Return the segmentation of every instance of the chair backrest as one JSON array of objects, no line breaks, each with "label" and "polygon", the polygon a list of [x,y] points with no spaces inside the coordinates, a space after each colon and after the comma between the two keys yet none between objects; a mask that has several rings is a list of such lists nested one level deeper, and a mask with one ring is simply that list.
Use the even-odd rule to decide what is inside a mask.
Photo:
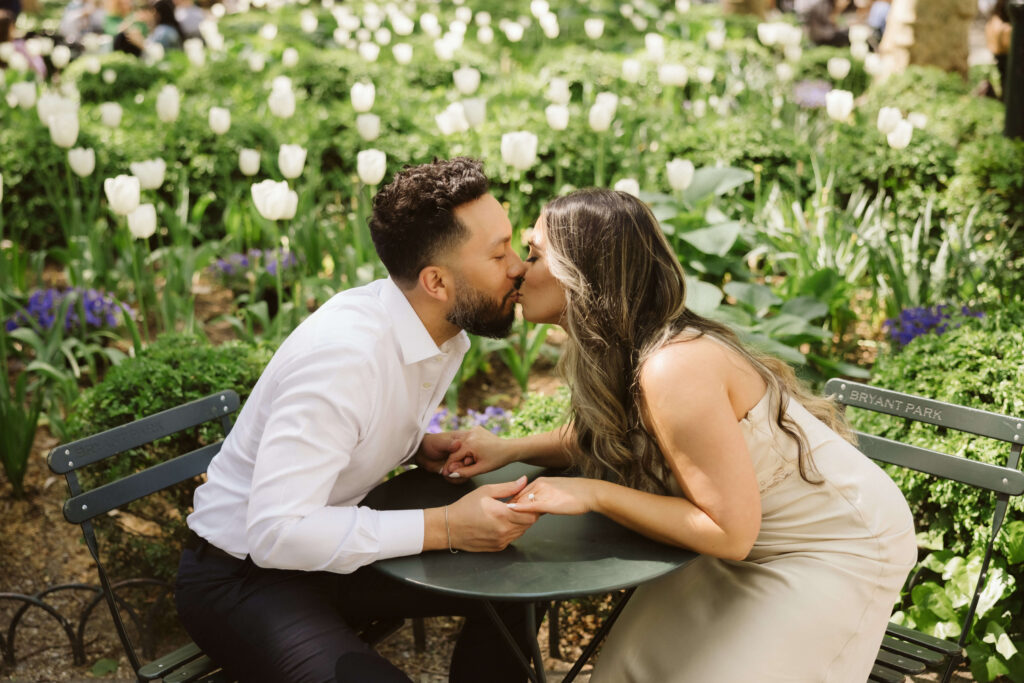
[{"label": "chair backrest", "polygon": [[49,453],[48,463],[52,471],[65,476],[71,496],[64,504],[63,513],[68,521],[81,526],[86,543],[95,562],[104,594],[119,636],[134,670],[138,672],[141,662],[129,637],[109,578],[101,560],[92,519],[146,496],[203,474],[223,443],[218,441],[84,492],[78,477],[78,470],[124,452],[214,420],[219,421],[226,437],[232,425],[231,417],[240,404],[238,395],[232,390],[226,390],[76,441],[58,446]]},{"label": "chair backrest", "polygon": [[886,414],[1000,441],[1007,444],[1006,466],[991,464],[912,445],[857,431],[858,447],[868,456],[878,461],[911,469],[991,491],[996,497],[995,511],[981,569],[970,606],[961,630],[959,645],[963,648],[976,611],[980,594],[983,588],[995,541],[1004,520],[1010,496],[1024,494],[1024,474],[1019,469],[1022,447],[1024,443],[1024,419],[948,403],[841,379],[831,379],[826,384],[825,393],[833,396],[840,404]]}]

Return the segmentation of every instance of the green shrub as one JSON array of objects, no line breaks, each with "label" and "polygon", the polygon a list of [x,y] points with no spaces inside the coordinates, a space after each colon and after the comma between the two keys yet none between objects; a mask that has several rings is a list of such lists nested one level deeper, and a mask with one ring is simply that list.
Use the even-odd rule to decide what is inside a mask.
[{"label": "green shrub", "polygon": [[[101,383],[83,393],[75,403],[68,421],[69,439],[81,438],[208,395],[222,389],[234,389],[245,401],[272,353],[271,349],[235,342],[214,347],[204,340],[182,335],[165,335],[146,348],[140,356],[128,359],[111,369]],[[108,563],[113,571],[123,576],[143,576],[170,580],[176,573],[178,553],[187,532],[185,518],[191,508],[194,484],[183,484],[127,506],[117,516],[96,518],[95,523]],[[83,472],[85,488],[118,478],[220,439],[222,435],[219,423],[214,422],[97,464]]]},{"label": "green shrub", "polygon": [[[1018,417],[1024,416],[1024,331],[1024,304],[1018,301],[1003,310],[989,311],[983,319],[966,318],[940,335],[924,333],[896,354],[879,357],[871,382],[879,386]],[[904,597],[902,621],[940,637],[957,637],[970,600],[964,585],[977,577],[982,557],[967,549],[986,539],[994,511],[994,497],[969,487],[899,468],[891,468],[890,474],[903,491],[913,512],[922,544],[934,551],[920,564],[913,587]],[[1012,501],[992,562],[991,572],[967,647],[975,680],[989,681],[1003,674],[1016,682],[1024,681],[1024,656],[1015,651],[1024,648],[1024,617],[1020,616],[1024,592],[1024,501],[1018,496]],[[1006,444],[950,432],[916,422],[910,423],[892,417],[850,410],[851,421],[858,430],[903,442],[987,462],[1006,464],[1010,449]]]},{"label": "green shrub", "polygon": [[507,433],[507,437],[516,438],[546,432],[564,424],[568,418],[569,402],[569,392],[567,387],[561,386],[553,395],[530,394],[512,417],[510,427]]}]

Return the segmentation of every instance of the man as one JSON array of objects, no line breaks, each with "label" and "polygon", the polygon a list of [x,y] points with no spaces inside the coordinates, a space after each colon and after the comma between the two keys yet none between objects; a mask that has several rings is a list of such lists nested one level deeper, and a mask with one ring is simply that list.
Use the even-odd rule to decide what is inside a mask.
[{"label": "man", "polygon": [[[376,511],[358,504],[392,469],[412,458],[431,472],[438,472],[457,443],[451,435],[425,435],[426,427],[470,344],[465,331],[495,336],[508,334],[523,264],[511,247],[512,227],[501,205],[490,195],[480,161],[458,158],[405,169],[375,197],[370,228],[375,247],[391,278],[340,293],[311,315],[286,339],[265,370],[195,496],[195,511],[187,520],[198,539],[182,556],[176,590],[179,615],[193,639],[230,673],[245,681],[409,681],[404,675],[357,638],[351,625],[376,617],[462,614],[468,617],[452,658],[451,680],[521,681],[525,675],[479,603],[427,593],[390,581],[365,566],[377,560],[432,550],[498,551],[523,534],[537,517],[512,511],[499,500],[521,490],[526,480],[477,488],[446,508]],[[511,632],[526,638],[525,609],[508,604],[502,614]]]}]

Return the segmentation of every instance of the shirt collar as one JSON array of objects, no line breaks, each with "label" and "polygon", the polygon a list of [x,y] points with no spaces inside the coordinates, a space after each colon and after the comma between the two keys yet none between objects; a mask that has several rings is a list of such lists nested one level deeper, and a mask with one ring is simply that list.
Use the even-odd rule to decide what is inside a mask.
[{"label": "shirt collar", "polygon": [[404,294],[390,277],[383,282],[381,293],[382,300],[394,323],[394,333],[402,354],[403,364],[410,365],[435,356],[448,354],[453,351],[463,354],[470,348],[470,341],[465,331],[461,331],[454,337],[443,343],[439,348]]}]

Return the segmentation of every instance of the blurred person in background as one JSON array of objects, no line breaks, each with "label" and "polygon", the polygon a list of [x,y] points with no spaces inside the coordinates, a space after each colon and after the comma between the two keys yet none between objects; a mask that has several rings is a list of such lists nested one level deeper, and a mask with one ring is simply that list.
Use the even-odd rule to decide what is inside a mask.
[{"label": "blurred person in background", "polygon": [[104,33],[105,12],[99,5],[98,0],[72,0],[66,7],[60,21],[59,27],[57,32],[59,37],[68,45],[77,45],[81,44],[83,36],[88,33]]},{"label": "blurred person in background", "polygon": [[184,39],[184,32],[176,17],[175,7],[172,0],[156,0],[151,7],[153,11],[151,16],[153,23],[146,43],[153,43],[161,45],[164,49],[180,49]]},{"label": "blurred person in background", "polygon": [[207,17],[207,13],[192,0],[173,0],[175,16],[183,39],[200,36],[199,30],[199,26]]}]

